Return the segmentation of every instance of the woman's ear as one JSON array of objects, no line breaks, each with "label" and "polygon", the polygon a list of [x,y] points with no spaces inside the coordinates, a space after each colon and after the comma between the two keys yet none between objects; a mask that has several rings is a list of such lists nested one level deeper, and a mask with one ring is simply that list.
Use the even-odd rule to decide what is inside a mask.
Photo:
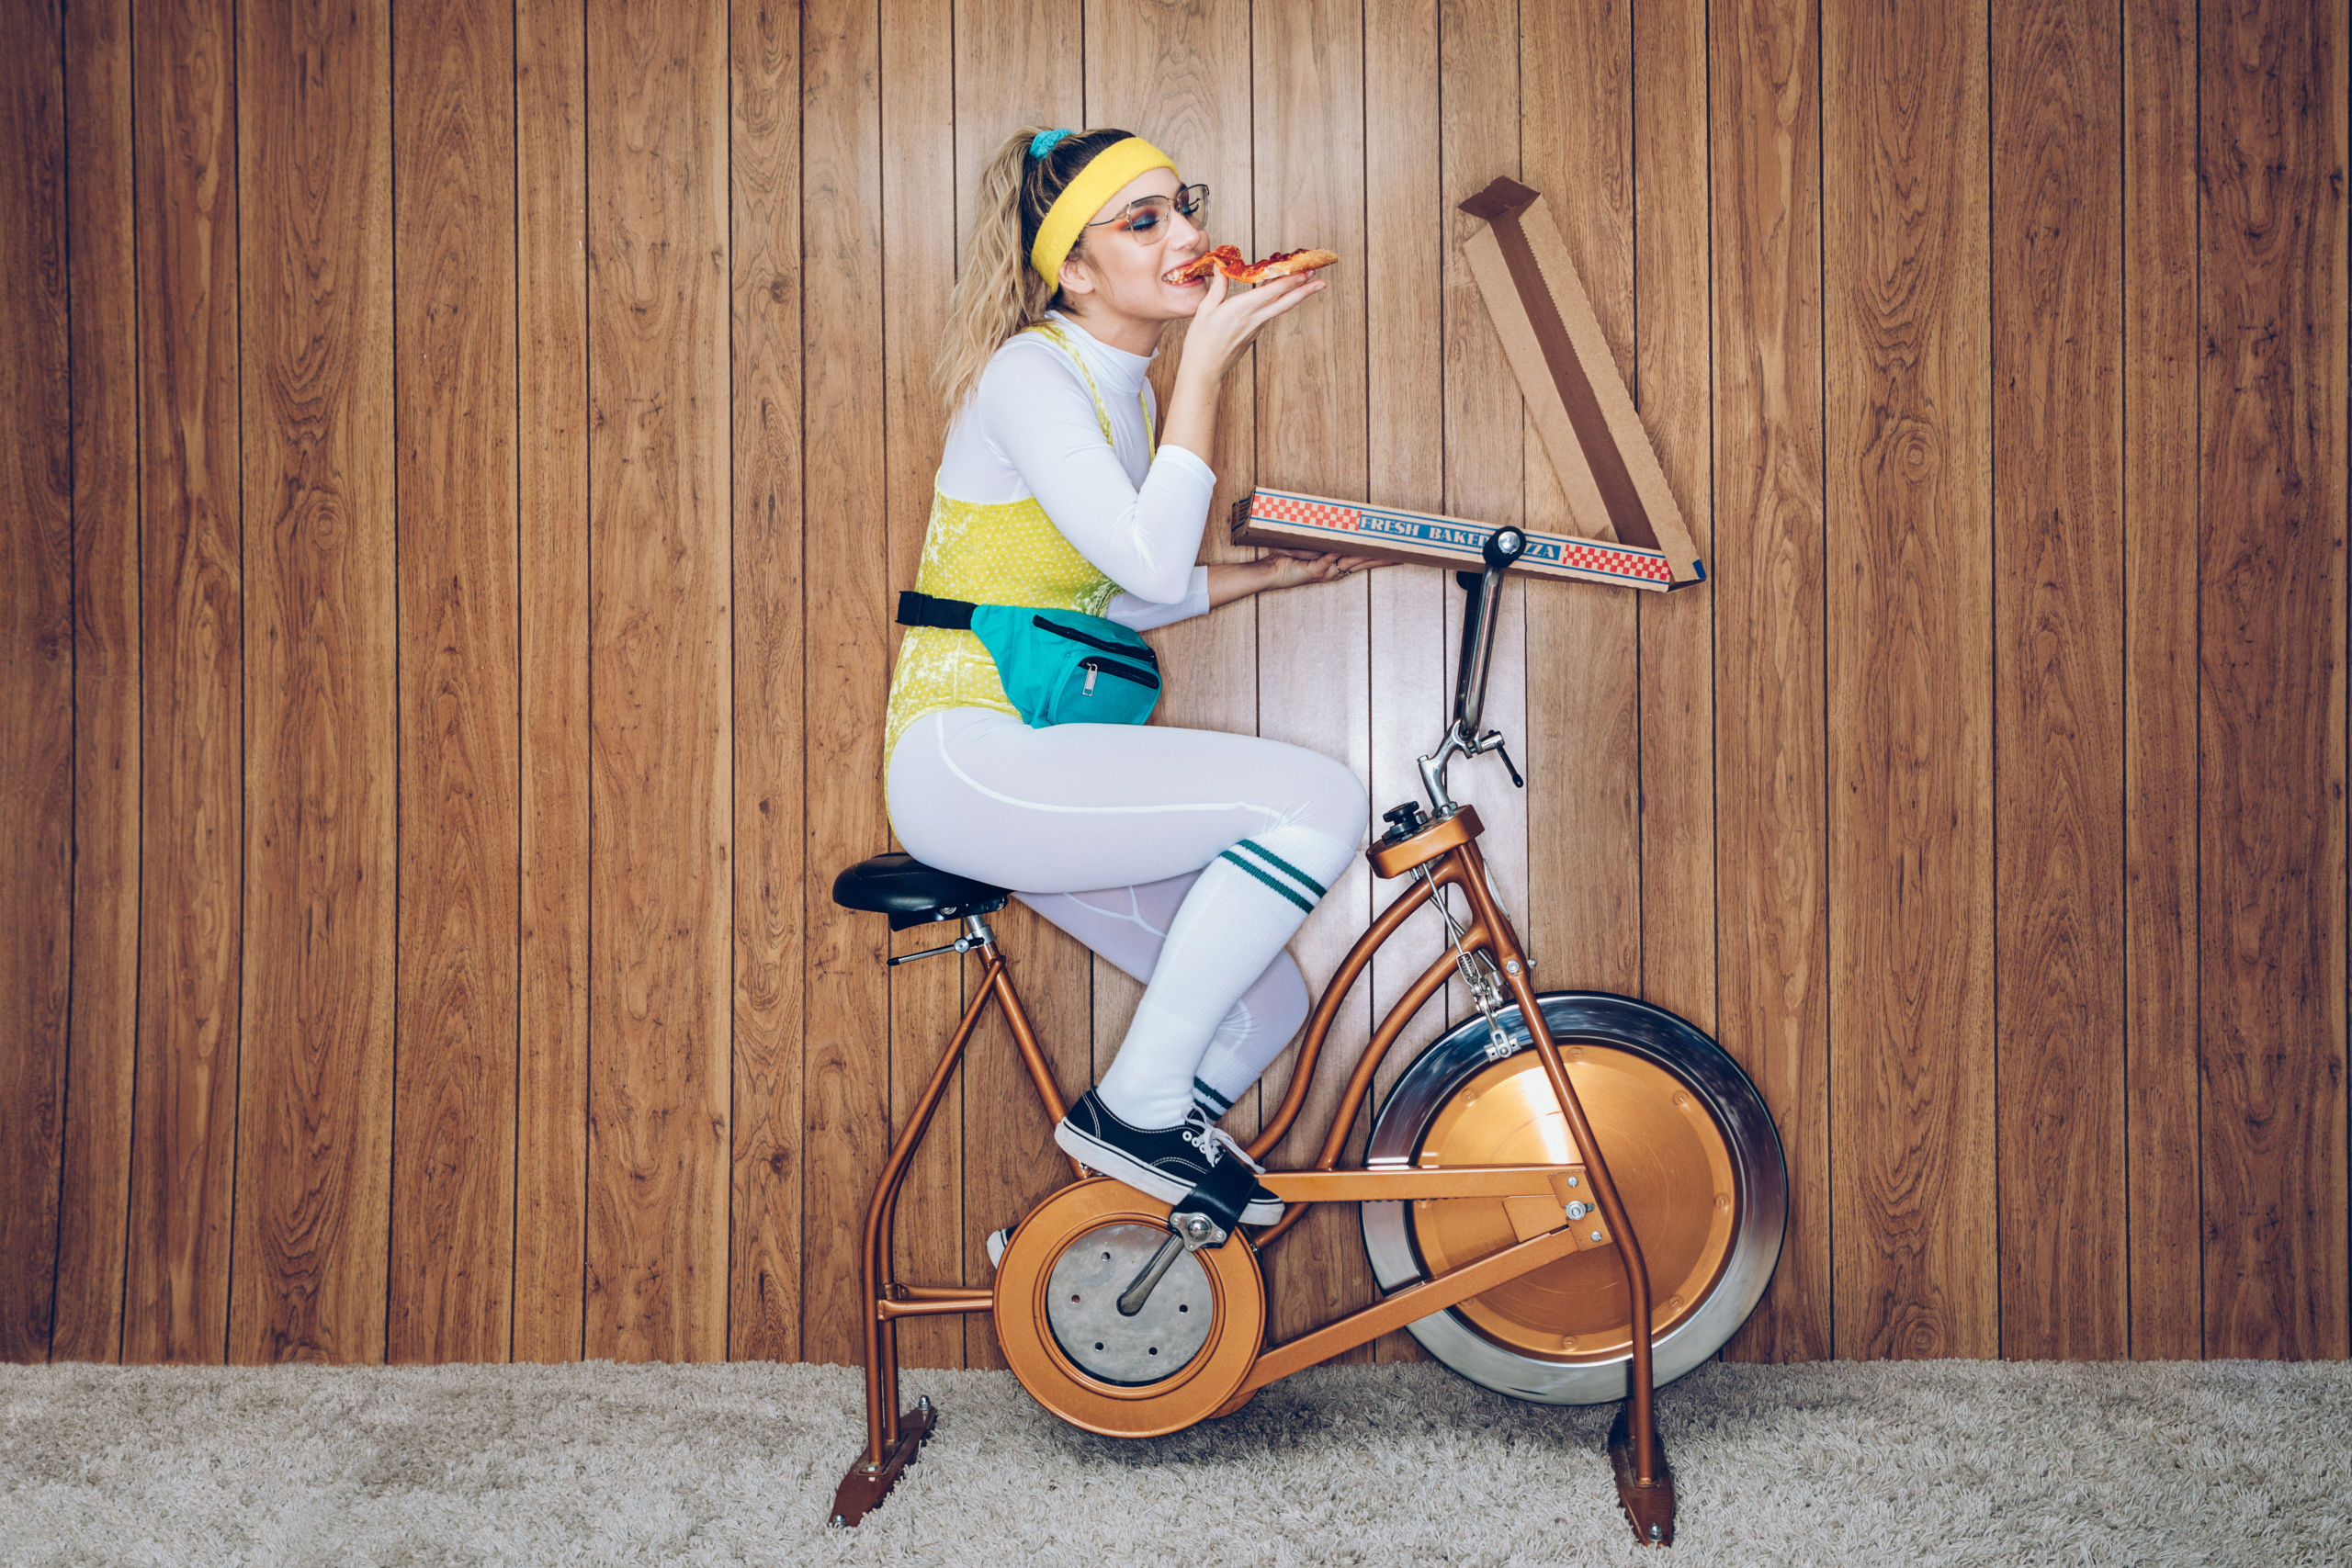
[{"label": "woman's ear", "polygon": [[1074,297],[1090,295],[1096,290],[1097,284],[1085,262],[1080,257],[1071,257],[1065,260],[1058,271],[1059,290],[1066,296]]}]

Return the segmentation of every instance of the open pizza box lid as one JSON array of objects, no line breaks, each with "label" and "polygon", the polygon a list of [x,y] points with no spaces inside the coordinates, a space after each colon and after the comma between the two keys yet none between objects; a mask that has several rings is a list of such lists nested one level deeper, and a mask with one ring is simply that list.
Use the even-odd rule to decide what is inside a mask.
[{"label": "open pizza box lid", "polygon": [[[1530,546],[1517,570],[1661,591],[1704,581],[1704,568],[1562,241],[1538,192],[1502,177],[1460,205],[1487,225],[1464,242],[1464,251],[1539,434],[1568,501],[1571,531],[1557,535],[1527,527]],[[1231,536],[1238,545],[1317,549],[1416,564],[1477,569],[1485,539],[1498,524],[1280,491],[1260,490],[1235,504]]]}]

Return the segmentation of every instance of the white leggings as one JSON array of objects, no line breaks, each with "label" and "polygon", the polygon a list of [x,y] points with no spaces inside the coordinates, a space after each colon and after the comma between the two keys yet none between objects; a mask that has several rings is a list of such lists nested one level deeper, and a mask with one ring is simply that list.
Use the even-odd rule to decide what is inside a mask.
[{"label": "white leggings", "polygon": [[1035,729],[992,709],[961,708],[927,715],[908,727],[888,762],[890,820],[907,852],[925,864],[1015,890],[1023,902],[1148,987],[1102,1091],[1106,1105],[1140,1125],[1170,1125],[1193,1100],[1219,1111],[1261,1074],[1306,1019],[1306,983],[1283,947],[1307,906],[1342,871],[1363,837],[1369,810],[1365,792],[1350,767],[1317,752],[1254,737],[1146,726],[1071,725]]}]

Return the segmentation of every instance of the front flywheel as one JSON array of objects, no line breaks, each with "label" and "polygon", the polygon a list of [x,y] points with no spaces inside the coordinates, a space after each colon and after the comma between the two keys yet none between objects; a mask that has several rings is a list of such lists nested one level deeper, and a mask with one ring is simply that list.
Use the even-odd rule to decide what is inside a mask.
[{"label": "front flywheel", "polygon": [[1154,1437],[1183,1429],[1216,1413],[1238,1390],[1262,1346],[1266,1314],[1263,1284],[1255,1255],[1246,1238],[1179,1255],[1133,1316],[1120,1312],[1118,1303],[1168,1237],[1168,1206],[1109,1179],[1094,1178],[1060,1190],[1026,1217],[1010,1239],[996,1275],[994,1322],[1006,1361],[1032,1397],[1064,1420],[1106,1437]]},{"label": "front flywheel", "polygon": [[[1779,1134],[1753,1082],[1706,1034],[1662,1008],[1607,993],[1545,993],[1539,1001],[1637,1235],[1652,1286],[1654,1379],[1662,1385],[1714,1354],[1752,1312],[1775,1269],[1785,1228],[1787,1179]],[[1458,1372],[1493,1390],[1543,1404],[1595,1404],[1626,1397],[1631,1347],[1630,1305],[1620,1255],[1612,1245],[1577,1252],[1408,1326],[1425,1349]],[[1402,1076],[1374,1122],[1365,1162],[1444,1167],[1582,1161],[1516,1006],[1501,1010],[1505,1050],[1491,1054],[1484,1018],[1463,1024],[1431,1045]],[[1363,1235],[1377,1282],[1390,1292],[1500,1251],[1521,1238],[1503,1200],[1461,1199],[1362,1204]]]}]

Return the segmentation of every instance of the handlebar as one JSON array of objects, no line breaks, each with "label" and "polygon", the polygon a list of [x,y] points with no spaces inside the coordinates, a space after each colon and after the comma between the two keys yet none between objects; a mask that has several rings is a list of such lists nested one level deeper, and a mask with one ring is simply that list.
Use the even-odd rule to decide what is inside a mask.
[{"label": "handlebar", "polygon": [[1499,753],[1516,785],[1524,785],[1518,770],[1510,762],[1500,732],[1479,732],[1484,701],[1489,676],[1499,591],[1504,574],[1524,554],[1529,540],[1521,529],[1505,525],[1489,536],[1483,549],[1484,571],[1457,573],[1457,581],[1470,595],[1464,613],[1453,718],[1446,735],[1433,752],[1418,762],[1432,807],[1443,813],[1453,806],[1445,785],[1446,767],[1454,754],[1476,756],[1490,750]]}]

